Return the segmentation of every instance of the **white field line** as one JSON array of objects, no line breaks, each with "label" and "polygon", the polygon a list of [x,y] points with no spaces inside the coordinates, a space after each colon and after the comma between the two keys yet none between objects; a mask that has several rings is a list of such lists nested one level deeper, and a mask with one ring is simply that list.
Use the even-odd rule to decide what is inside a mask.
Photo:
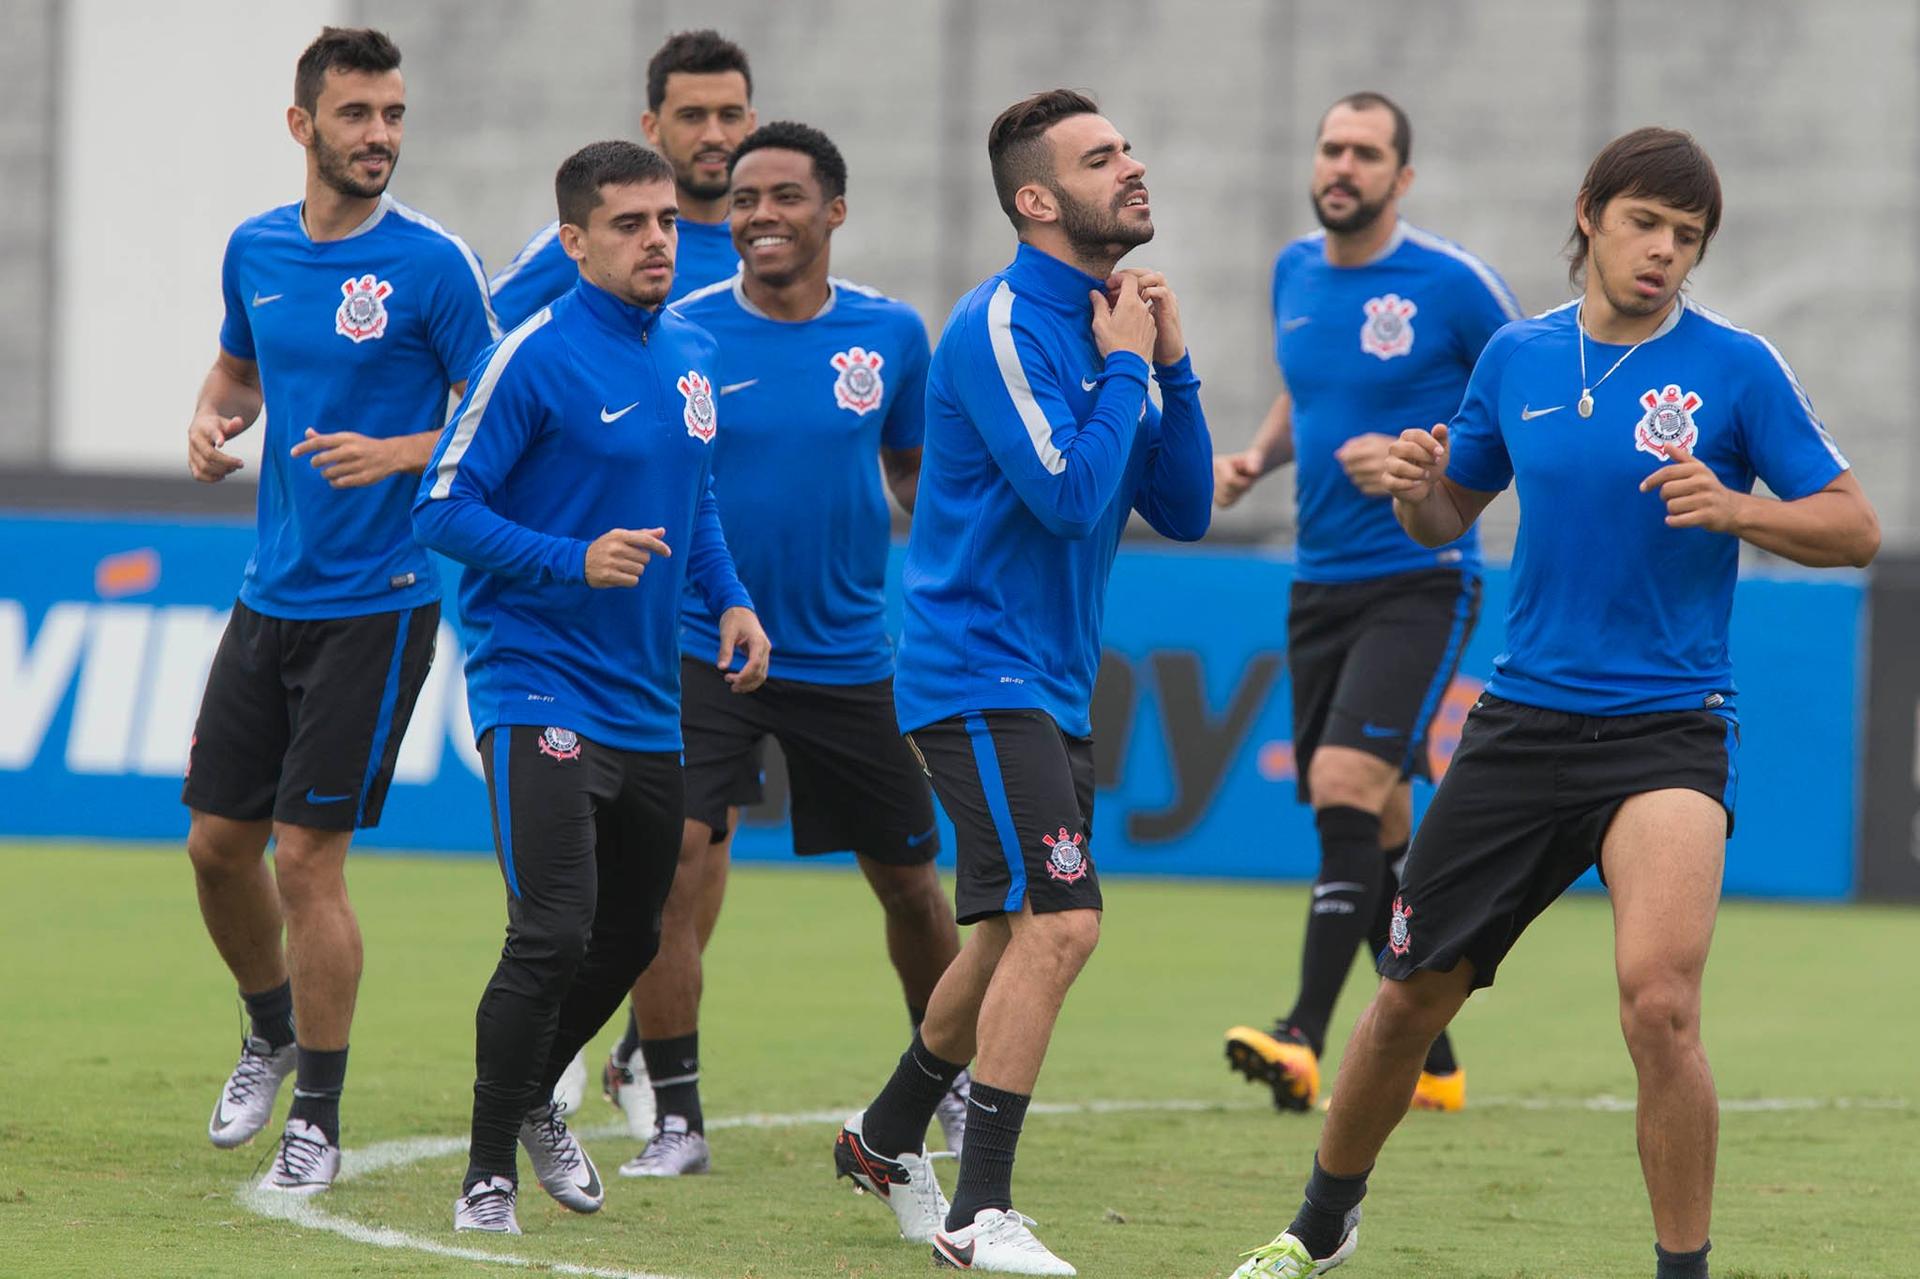
[{"label": "white field line", "polygon": [[[390,1228],[371,1226],[325,1212],[314,1198],[298,1198],[261,1190],[252,1181],[237,1188],[236,1199],[244,1208],[260,1216],[286,1221],[307,1229],[327,1231],[359,1243],[382,1248],[411,1250],[434,1256],[597,1279],[676,1279],[667,1275],[590,1266],[457,1246]],[[465,1151],[466,1137],[416,1137],[382,1142],[343,1153],[340,1182]],[[1267,1106],[1195,1100],[1165,1099],[1032,1104],[1029,1114],[1070,1116],[1157,1113],[1260,1112]],[[1723,1113],[1774,1113],[1828,1110],[1905,1111],[1912,1103],[1905,1098],[1780,1098],[1722,1099]],[[1590,1098],[1518,1097],[1475,1098],[1471,1104],[1474,1110],[1633,1112],[1633,1098],[1603,1095]],[[709,1119],[707,1129],[765,1129],[842,1123],[852,1111],[849,1107],[777,1114],[755,1113]],[[586,1140],[627,1136],[623,1122],[578,1130]]]}]

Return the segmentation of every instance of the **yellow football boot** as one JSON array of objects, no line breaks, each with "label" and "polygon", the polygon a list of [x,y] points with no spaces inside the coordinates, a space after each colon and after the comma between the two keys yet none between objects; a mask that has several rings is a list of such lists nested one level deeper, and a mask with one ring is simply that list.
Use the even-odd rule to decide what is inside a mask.
[{"label": "yellow football boot", "polygon": [[1276,1108],[1285,1111],[1309,1111],[1319,1096],[1320,1076],[1317,1055],[1300,1034],[1288,1026],[1277,1024],[1270,1033],[1247,1026],[1237,1026],[1227,1031],[1225,1050],[1230,1067],[1253,1082],[1263,1082],[1270,1086]]},{"label": "yellow football boot", "polygon": [[1411,1102],[1414,1109],[1448,1112],[1462,1111],[1466,1104],[1466,1085],[1464,1068],[1458,1068],[1448,1074],[1438,1075],[1422,1071]]}]

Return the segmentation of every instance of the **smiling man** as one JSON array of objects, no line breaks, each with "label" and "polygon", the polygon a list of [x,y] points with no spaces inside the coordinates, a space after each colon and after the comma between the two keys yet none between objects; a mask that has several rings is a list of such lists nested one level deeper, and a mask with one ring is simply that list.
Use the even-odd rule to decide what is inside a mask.
[{"label": "smiling man", "polygon": [[[739,265],[727,220],[728,165],[739,144],[755,127],[750,66],[745,51],[710,28],[673,34],[653,55],[646,68],[648,110],[641,117],[642,135],[672,166],[680,211],[679,244],[672,300],[731,275]],[[493,305],[504,326],[511,328],[573,287],[576,270],[559,243],[560,223],[556,221],[539,230],[491,282]]]},{"label": "smiling man", "polygon": [[[683,298],[673,307],[720,342],[719,394],[729,426],[713,447],[714,490],[723,508],[745,513],[728,538],[737,566],[776,648],[768,681],[753,697],[736,697],[715,663],[720,620],[703,599],[690,594],[683,616],[682,709],[688,804],[680,867],[665,910],[661,955],[634,986],[634,1007],[645,1033],[637,1045],[652,1081],[658,1119],[646,1149],[619,1169],[624,1176],[675,1176],[709,1170],[698,1078],[701,957],[725,892],[730,832],[740,809],[761,799],[760,749],[769,735],[782,743],[790,774],[794,852],[803,856],[852,852],[882,907],[888,950],[916,1027],[959,942],[954,916],[933,865],[939,846],[929,785],[897,729],[892,688],[893,653],[883,614],[890,525],[881,474],[904,511],[914,508],[924,424],[928,340],[920,317],[906,304],[829,274],[831,237],[847,218],[845,159],[829,138],[807,125],[781,122],[754,131],[733,156],[730,225],[742,272]],[[964,1075],[940,1109],[949,1149],[962,1148]]]},{"label": "smiling man", "polygon": [[[1540,317],[1505,326],[1487,346],[1451,424],[1406,430],[1392,446],[1385,477],[1403,527],[1425,547],[1458,540],[1498,492],[1513,483],[1522,505],[1505,654],[1466,723],[1459,749],[1414,840],[1379,967],[1384,981],[1351,1036],[1303,1202],[1289,1229],[1235,1271],[1236,1279],[1297,1279],[1331,1270],[1353,1253],[1368,1174],[1410,1100],[1426,1049],[1476,988],[1487,986],[1525,927],[1596,863],[1613,903],[1620,1023],[1639,1081],[1636,1136],[1655,1229],[1657,1279],[1705,1279],[1719,1108],[1700,1033],[1700,995],[1735,804],[1739,733],[1727,634],[1742,540],[1807,566],[1866,565],[1879,547],[1878,522],[1858,483],[1776,348],[1680,292],[1721,223],[1721,188],[1708,156],[1687,133],[1646,127],[1613,141],[1595,158],[1577,195],[1570,256],[1584,295]],[[1779,497],[1753,495],[1756,478]]]},{"label": "smiling man", "polygon": [[[287,128],[306,153],[305,198],[250,219],[231,234],[223,267],[224,323],[186,440],[194,478],[216,483],[243,466],[224,446],[267,410],[255,549],[208,677],[182,795],[191,812],[188,846],[205,926],[237,982],[250,1019],[241,1054],[208,1122],[215,1146],[242,1145],[266,1125],[285,1076],[296,1073],[295,1096],[265,1188],[306,1195],[329,1187],[340,1165],[339,1107],[363,951],[343,872],[353,830],[378,824],[407,722],[431,660],[438,626],[439,576],[407,521],[412,482],[430,456],[449,398],[497,332],[479,262],[457,237],[385,193],[401,151],[407,101],[398,48],[378,30],[327,28],[298,58]],[[276,847],[271,872],[263,856],[269,837]]]},{"label": "smiling man", "polygon": [[[1000,1273],[1071,1275],[1077,1272],[1039,1241],[1010,1196],[1016,1145],[1057,1015],[1099,936],[1102,902],[1092,849],[1093,757],[1089,714],[1107,580],[1123,528],[1136,509],[1162,535],[1189,542],[1204,536],[1210,520],[1211,446],[1174,294],[1158,272],[1116,269],[1126,254],[1155,235],[1143,164],[1089,97],[1059,88],[1012,105],[989,128],[988,153],[997,195],[1021,242],[1014,261],[963,297],[950,316],[928,376],[928,424],[916,515],[904,571],[906,616],[895,686],[898,717],[957,830],[957,913],[975,928],[935,989],[925,1020],[878,1097],[845,1124],[835,1143],[836,1169],[892,1208],[904,1238],[931,1243],[937,1264]],[[969,1060],[974,1062],[965,1141],[954,1202],[946,1203],[923,1150],[927,1124]],[[1150,376],[1160,387],[1165,413],[1147,397]]]},{"label": "smiling man", "polygon": [[444,434],[412,508],[419,540],[465,565],[460,584],[471,716],[486,773],[498,857],[508,892],[506,942],[479,1006],[470,1161],[455,1208],[455,1229],[518,1234],[516,1140],[527,1149],[541,1186],[572,1211],[596,1212],[605,1190],[551,1094],[564,1066],[619,1005],[659,948],[661,917],[683,832],[678,628],[683,588],[690,586],[717,620],[715,652],[722,667],[742,648],[746,659],[724,679],[745,693],[765,679],[768,645],[728,555],[710,483],[718,359],[713,338],[663,305],[672,287],[676,210],[671,171],[661,156],[630,142],[600,142],[564,161],[554,182],[564,248],[578,267],[575,288],[516,328],[492,350]]}]

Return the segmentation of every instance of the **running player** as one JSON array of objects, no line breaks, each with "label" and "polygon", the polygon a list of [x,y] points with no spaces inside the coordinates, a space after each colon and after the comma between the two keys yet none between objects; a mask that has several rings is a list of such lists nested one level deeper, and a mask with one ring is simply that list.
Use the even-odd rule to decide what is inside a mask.
[{"label": "running player", "polygon": [[[736,697],[713,660],[719,633],[715,613],[694,595],[683,610],[682,721],[686,745],[687,823],[678,872],[666,907],[660,956],[634,986],[634,1007],[647,1036],[638,1043],[656,1098],[657,1128],[644,1151],[619,1169],[625,1176],[675,1176],[709,1169],[698,1083],[701,951],[724,890],[731,815],[760,798],[759,746],[768,735],[779,739],[790,764],[794,849],[800,856],[851,851],[884,910],[888,948],[915,1026],[959,944],[954,915],[932,864],[938,845],[929,785],[896,726],[892,689],[893,655],[882,612],[890,525],[881,473],[904,510],[913,509],[925,417],[927,333],[912,307],[829,274],[830,238],[846,217],[847,164],[830,138],[806,125],[783,122],[757,129],[734,153],[731,196],[731,231],[744,263],[739,275],[686,296],[673,308],[716,337],[721,351],[718,391],[729,425],[714,447],[715,491],[723,507],[749,513],[728,538],[741,576],[777,646],[766,685],[752,697]],[[964,1124],[964,1078],[941,1112]],[[964,1133],[949,1131],[948,1147],[959,1150]]]},{"label": "running player", "polygon": [[[1491,268],[1455,244],[1400,220],[1397,207],[1413,181],[1410,122],[1399,106],[1377,92],[1342,97],[1323,115],[1316,143],[1311,192],[1321,230],[1290,243],[1276,260],[1272,292],[1277,356],[1285,382],[1248,450],[1216,459],[1216,501],[1230,507],[1262,474],[1297,461],[1297,548],[1288,642],[1299,797],[1313,807],[1321,847],[1293,1008],[1268,1031],[1239,1025],[1226,1032],[1227,1060],[1251,1080],[1268,1083],[1282,1110],[1307,1110],[1319,1097],[1319,1065],[1332,1012],[1360,944],[1384,948],[1397,863],[1404,857],[1411,829],[1410,778],[1430,777],[1427,734],[1477,616],[1481,563],[1476,531],[1438,548],[1420,547],[1396,523],[1382,477],[1389,444],[1406,425],[1448,417],[1457,408],[1475,362],[1494,331],[1521,314],[1510,292]],[[1415,1105],[1457,1111],[1465,1102],[1465,1079],[1444,1033],[1434,1042],[1416,1091]]]},{"label": "running player", "polygon": [[[1594,160],[1577,195],[1570,253],[1583,296],[1540,317],[1506,326],[1486,348],[1452,424],[1405,431],[1391,448],[1386,480],[1402,525],[1426,547],[1455,542],[1499,491],[1515,483],[1522,506],[1507,646],[1413,845],[1380,968],[1384,980],[1351,1036],[1304,1202],[1289,1228],[1234,1272],[1242,1279],[1319,1275],[1352,1255],[1368,1172],[1406,1109],[1425,1051],[1474,988],[1487,986],[1523,928],[1596,862],[1613,902],[1620,1022],[1639,1079],[1638,1146],[1655,1228],[1658,1279],[1705,1279],[1719,1108],[1699,1032],[1700,990],[1734,810],[1738,729],[1726,635],[1742,540],[1807,566],[1866,565],[1880,543],[1875,512],[1776,348],[1680,293],[1721,222],[1721,190],[1711,161],[1687,133],[1644,127],[1611,142]],[[1751,494],[1757,476],[1778,499]]]},{"label": "running player", "polygon": [[717,346],[708,334],[664,308],[673,275],[675,200],[671,169],[659,155],[630,142],[598,142],[569,157],[555,177],[563,247],[580,268],[577,288],[529,318],[493,349],[441,440],[413,507],[420,540],[463,563],[460,612],[469,636],[468,697],[490,793],[497,851],[509,893],[507,939],[479,1011],[470,1161],[455,1208],[455,1229],[517,1233],[515,1138],[527,1148],[539,1182],[568,1209],[595,1212],[605,1194],[596,1170],[550,1097],[562,1068],[617,1007],[655,952],[683,825],[678,634],[682,586],[690,585],[717,618],[717,658],[723,667],[743,647],[747,661],[725,679],[746,693],[764,680],[769,649],[722,536],[708,471],[716,425]]},{"label": "running player", "polygon": [[[1012,1208],[1011,1175],[1021,1126],[1062,1001],[1097,940],[1103,906],[1092,851],[1093,763],[1089,716],[1106,582],[1122,529],[1135,509],[1165,537],[1197,541],[1210,520],[1211,448],[1174,295],[1158,272],[1115,270],[1121,258],[1154,235],[1143,166],[1089,97],[1057,89],[1017,102],[992,123],[987,146],[997,194],[1021,241],[1015,259],[957,303],[931,363],[925,464],[905,569],[906,618],[896,681],[898,716],[958,832],[957,904],[961,921],[977,925],[935,989],[925,1020],[882,1091],[836,1138],[836,1169],[892,1207],[904,1238],[931,1243],[938,1264],[991,1272],[1074,1275]],[[978,1051],[955,1200],[946,1203],[925,1156],[923,1137],[937,1104]],[[1150,357],[1165,415],[1147,397]]]},{"label": "running player", "polygon": [[[241,1145],[267,1125],[284,1077],[295,1073],[295,1096],[265,1188],[303,1194],[326,1189],[339,1167],[339,1107],[362,958],[361,936],[345,889],[344,862],[354,829],[377,825],[408,719],[431,660],[438,624],[439,579],[407,522],[412,482],[428,460],[450,395],[497,332],[480,263],[457,237],[385,193],[400,154],[406,105],[400,50],[380,31],[328,27],[298,58],[288,130],[306,152],[305,198],[244,221],[230,237],[222,271],[226,318],[188,433],[189,468],[197,480],[216,483],[243,466],[224,446],[268,409],[257,517],[258,542],[209,675],[194,734],[182,801],[192,810],[188,847],[207,931],[238,983],[250,1020],[240,1058],[213,1109],[208,1132],[216,1147]],[[263,858],[270,837],[276,847],[272,872]]]},{"label": "running player", "polygon": [[[673,299],[734,274],[739,261],[727,223],[728,163],[740,143],[754,127],[751,74],[746,52],[711,29],[675,33],[657,50],[647,65],[648,110],[642,115],[641,128],[648,143],[671,162],[681,213]],[[573,287],[578,271],[559,243],[560,221],[544,226],[491,282],[494,306],[503,326],[511,328]]]}]

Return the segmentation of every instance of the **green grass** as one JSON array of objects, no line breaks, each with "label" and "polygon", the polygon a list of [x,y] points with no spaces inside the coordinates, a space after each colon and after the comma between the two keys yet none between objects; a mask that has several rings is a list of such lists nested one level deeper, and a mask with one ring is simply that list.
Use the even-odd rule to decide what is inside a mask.
[{"label": "green grass", "polygon": [[[512,1271],[369,1245],[251,1215],[234,1195],[268,1152],[212,1150],[203,1125],[239,1030],[230,984],[200,926],[185,858],[176,850],[38,845],[0,851],[0,1275],[469,1275]],[[1288,1221],[1320,1121],[1277,1114],[1223,1066],[1223,1028],[1274,1014],[1292,977],[1304,907],[1300,889],[1139,881],[1109,883],[1105,938],[1064,1013],[1039,1090],[1040,1101],[1196,1099],[1209,1111],[1031,1117],[1023,1142],[1015,1198],[1083,1276],[1219,1276]],[[1912,1276],[1920,1173],[1919,987],[1920,912],[1734,903],[1724,910],[1708,979],[1707,1034],[1724,1099],[1821,1098],[1884,1103],[1780,1112],[1729,1111],[1723,1119],[1714,1260],[1719,1279]],[[1652,1228],[1639,1180],[1630,1114],[1574,1106],[1592,1096],[1631,1097],[1634,1082],[1615,1022],[1605,901],[1582,897],[1556,905],[1457,1024],[1474,1104],[1461,1116],[1413,1115],[1395,1136],[1374,1176],[1363,1249],[1341,1276],[1649,1276]],[[902,1048],[906,1025],[871,901],[851,868],[839,873],[754,868],[736,874],[708,970],[703,1076],[710,1117],[859,1106]],[[606,1208],[592,1219],[566,1215],[529,1184],[522,1239],[473,1245],[533,1259],[702,1279],[877,1279],[928,1274],[926,1250],[898,1242],[884,1209],[832,1182],[828,1124],[715,1131],[713,1177],[644,1186],[611,1176],[633,1147],[623,1135],[589,1142],[611,1183]],[[347,1146],[466,1130],[474,1008],[503,931],[502,890],[490,862],[361,856],[350,871],[368,950],[345,1109]],[[452,1245],[450,1207],[464,1160],[451,1154],[344,1182],[318,1205],[335,1216]],[[1371,981],[1357,973],[1337,1024],[1348,1024]],[[595,1100],[583,1123],[604,1126],[615,1114]]]}]

